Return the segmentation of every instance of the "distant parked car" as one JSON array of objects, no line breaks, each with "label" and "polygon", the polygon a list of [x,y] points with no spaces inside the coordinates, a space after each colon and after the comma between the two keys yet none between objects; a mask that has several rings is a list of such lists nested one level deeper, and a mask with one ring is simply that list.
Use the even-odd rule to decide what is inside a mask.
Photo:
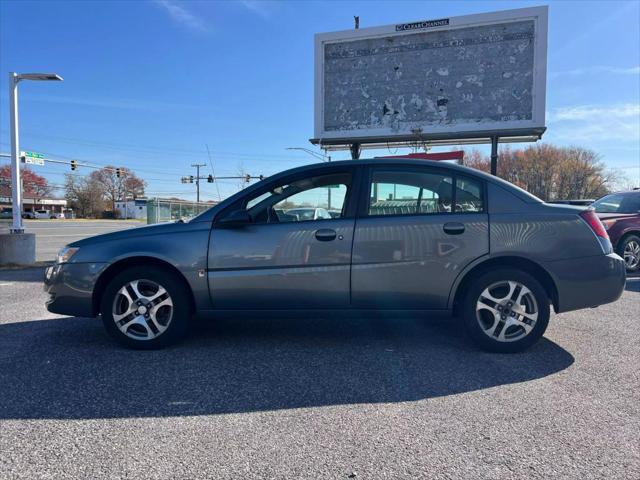
[{"label": "distant parked car", "polygon": [[65,213],[61,212],[52,212],[50,216],[51,219],[65,219]]},{"label": "distant parked car", "polygon": [[33,210],[25,210],[24,212],[23,210],[22,217],[24,219],[36,219],[35,214]]},{"label": "distant parked car", "polygon": [[12,208],[6,208],[2,210],[0,210],[0,219],[11,219],[12,217]]},{"label": "distant parked car", "polygon": [[[49,312],[82,317],[101,316],[106,330],[124,345],[135,348],[155,348],[167,345],[184,336],[193,313],[217,315],[233,312],[254,317],[267,310],[279,316],[284,309],[298,314],[303,322],[319,311],[329,315],[406,310],[414,313],[456,313],[469,336],[484,349],[501,352],[520,352],[535,343],[546,332],[551,306],[559,313],[611,303],[619,298],[625,287],[625,263],[613,250],[606,231],[593,209],[566,205],[551,205],[500,179],[469,168],[421,160],[383,159],[324,163],[305,166],[274,175],[235,194],[187,222],[164,223],[82,239],[60,250],[56,264],[45,269],[45,289],[50,295],[47,305]],[[332,189],[332,206],[343,214],[333,219],[325,209],[328,187]],[[492,358],[479,356],[480,368],[492,369]],[[302,204],[319,208],[291,208],[281,217],[277,211]]]},{"label": "distant parked car", "polygon": [[51,217],[51,211],[49,210],[36,210],[35,213],[35,218],[38,219],[50,219]]},{"label": "distant parked car", "polygon": [[627,272],[631,273],[640,271],[640,191],[635,191],[620,192],[607,195],[595,201],[592,205],[606,229],[616,252],[624,259]]}]

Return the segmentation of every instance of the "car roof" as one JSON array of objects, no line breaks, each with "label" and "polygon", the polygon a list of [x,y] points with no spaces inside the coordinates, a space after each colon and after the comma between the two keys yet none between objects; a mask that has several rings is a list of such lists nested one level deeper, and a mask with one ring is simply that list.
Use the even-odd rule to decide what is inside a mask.
[{"label": "car roof", "polygon": [[479,177],[487,181],[501,186],[512,192],[525,201],[538,203],[543,201],[520,187],[497,177],[476,169],[447,162],[421,159],[397,158],[375,158],[352,160],[344,160],[310,164],[298,167],[281,172],[269,178],[275,179],[281,176],[313,169],[328,169],[343,166],[395,165],[400,166],[413,166],[430,167],[453,170],[459,173]]},{"label": "car roof", "polygon": [[[264,182],[278,181],[280,178],[313,170],[329,170],[342,167],[359,167],[373,165],[387,165],[433,167],[450,170],[471,176],[481,178],[486,181],[500,186],[527,203],[543,203],[540,199],[523,189],[498,177],[488,174],[479,170],[446,162],[420,159],[396,158],[376,158],[352,160],[345,160],[308,164],[282,171],[274,175],[265,178]],[[195,217],[199,221],[209,221],[220,209],[246,195],[250,195],[255,190],[261,188],[262,182],[258,182],[236,193],[217,205]]]}]

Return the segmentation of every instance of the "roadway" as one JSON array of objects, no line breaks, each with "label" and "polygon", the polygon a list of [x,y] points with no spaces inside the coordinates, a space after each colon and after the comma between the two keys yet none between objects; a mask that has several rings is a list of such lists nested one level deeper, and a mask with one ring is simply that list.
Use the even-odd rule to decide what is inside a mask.
[{"label": "roadway", "polygon": [[135,228],[146,224],[142,222],[127,220],[24,220],[25,232],[36,234],[36,261],[41,262],[51,261],[55,260],[58,250],[67,244],[80,239],[96,235],[126,229]]},{"label": "roadway", "polygon": [[264,319],[200,321],[184,343],[164,350],[144,352],[121,349],[107,337],[99,320],[53,315],[45,311],[41,268],[0,272],[0,478],[218,478],[377,479],[414,478],[457,479],[640,478],[640,413],[638,363],[640,356],[640,278],[630,278],[622,298],[612,305],[553,316],[546,337],[524,354],[506,355],[483,353],[468,345],[452,321],[409,318],[392,320],[345,318]]}]

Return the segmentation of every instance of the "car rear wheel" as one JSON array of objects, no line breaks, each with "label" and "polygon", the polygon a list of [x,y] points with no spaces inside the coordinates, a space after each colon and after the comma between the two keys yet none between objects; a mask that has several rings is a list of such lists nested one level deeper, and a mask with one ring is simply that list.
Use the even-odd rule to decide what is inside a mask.
[{"label": "car rear wheel", "polygon": [[189,294],[185,286],[171,273],[156,267],[134,267],[123,271],[111,280],[104,293],[101,305],[101,314],[104,325],[108,333],[124,346],[139,349],[151,349],[160,348],[176,342],[186,333],[190,312]]},{"label": "car rear wheel", "polygon": [[624,259],[627,272],[634,273],[640,270],[640,237],[636,235],[632,234],[624,237],[621,242],[619,242],[617,253]]},{"label": "car rear wheel", "polygon": [[544,333],[548,324],[550,313],[550,308],[548,295],[540,283],[528,273],[514,269],[502,269],[482,274],[472,283],[463,301],[462,316],[466,331],[475,344],[487,351],[506,353],[520,352],[534,344]]}]

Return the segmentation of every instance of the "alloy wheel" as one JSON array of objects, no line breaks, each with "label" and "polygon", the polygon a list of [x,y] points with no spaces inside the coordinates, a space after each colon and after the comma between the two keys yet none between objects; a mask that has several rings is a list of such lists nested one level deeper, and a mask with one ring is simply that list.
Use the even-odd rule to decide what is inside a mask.
[{"label": "alloy wheel", "polygon": [[623,256],[627,269],[630,270],[637,268],[640,263],[640,243],[635,240],[629,240],[625,245],[623,253]]},{"label": "alloy wheel", "polygon": [[537,321],[539,309],[534,294],[524,284],[514,281],[501,281],[492,284],[483,290],[476,303],[476,318],[483,332],[492,339],[502,342],[511,342],[519,340],[527,336],[533,329]]},{"label": "alloy wheel", "polygon": [[155,281],[141,279],[128,282],[117,291],[112,306],[112,317],[118,329],[127,336],[136,340],[150,340],[158,337],[167,329],[173,316],[174,307],[171,297],[166,289]]}]

